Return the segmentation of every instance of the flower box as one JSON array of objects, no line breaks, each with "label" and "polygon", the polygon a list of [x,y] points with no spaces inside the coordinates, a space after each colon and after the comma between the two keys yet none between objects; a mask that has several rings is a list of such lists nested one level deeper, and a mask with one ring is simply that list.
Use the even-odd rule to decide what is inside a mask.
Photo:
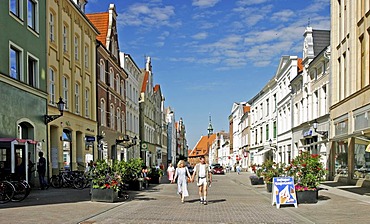
[{"label": "flower box", "polygon": [[112,189],[92,189],[91,200],[91,201],[104,202],[114,202],[118,201],[118,192]]},{"label": "flower box", "polygon": [[249,177],[252,185],[263,185],[264,183],[264,181],[262,177],[252,176]]},{"label": "flower box", "polygon": [[316,190],[309,190],[305,191],[296,191],[297,199],[297,203],[300,204],[310,204],[317,203],[318,201],[318,191]]}]

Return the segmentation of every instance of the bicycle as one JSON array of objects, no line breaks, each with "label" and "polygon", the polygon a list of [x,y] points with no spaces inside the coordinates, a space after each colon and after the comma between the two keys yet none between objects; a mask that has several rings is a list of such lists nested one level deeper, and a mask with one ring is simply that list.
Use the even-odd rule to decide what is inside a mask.
[{"label": "bicycle", "polygon": [[6,203],[10,201],[11,201],[14,195],[15,189],[13,185],[8,181],[4,180],[5,181],[0,181],[0,204]]}]

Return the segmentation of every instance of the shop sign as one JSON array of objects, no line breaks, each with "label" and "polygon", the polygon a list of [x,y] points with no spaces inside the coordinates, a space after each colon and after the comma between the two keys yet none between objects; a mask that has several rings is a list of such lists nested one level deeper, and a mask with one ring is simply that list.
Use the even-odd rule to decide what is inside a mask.
[{"label": "shop sign", "polygon": [[304,131],[303,133],[303,137],[312,136],[312,130],[311,129],[307,131]]},{"label": "shop sign", "polygon": [[295,190],[294,181],[293,177],[274,177],[273,180],[273,190],[272,188],[273,195],[272,200],[273,198],[272,204],[273,206],[275,202],[277,208],[280,208],[281,203],[282,204],[294,204],[295,207],[297,207],[297,199]]},{"label": "shop sign", "polygon": [[93,136],[85,136],[85,141],[88,142],[94,142],[95,141],[95,137]]}]

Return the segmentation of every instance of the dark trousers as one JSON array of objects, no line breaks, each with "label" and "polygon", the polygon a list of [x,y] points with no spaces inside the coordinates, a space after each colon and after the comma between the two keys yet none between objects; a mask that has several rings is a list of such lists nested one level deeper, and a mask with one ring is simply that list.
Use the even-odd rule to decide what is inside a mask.
[{"label": "dark trousers", "polygon": [[45,189],[45,188],[47,185],[47,183],[45,179],[45,172],[39,172],[39,181],[41,189]]}]

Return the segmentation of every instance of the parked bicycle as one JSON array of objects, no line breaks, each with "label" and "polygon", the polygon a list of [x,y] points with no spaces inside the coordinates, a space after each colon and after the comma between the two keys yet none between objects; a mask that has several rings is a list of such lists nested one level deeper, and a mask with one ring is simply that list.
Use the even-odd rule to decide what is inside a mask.
[{"label": "parked bicycle", "polygon": [[9,181],[3,180],[4,181],[0,181],[0,204],[6,203],[10,201],[13,197],[14,196],[15,188]]},{"label": "parked bicycle", "polygon": [[84,172],[82,171],[60,171],[59,175],[54,175],[51,177],[49,182],[51,186],[55,188],[68,187],[72,187],[78,189],[82,189],[88,186],[88,181],[86,177],[84,176]]}]

